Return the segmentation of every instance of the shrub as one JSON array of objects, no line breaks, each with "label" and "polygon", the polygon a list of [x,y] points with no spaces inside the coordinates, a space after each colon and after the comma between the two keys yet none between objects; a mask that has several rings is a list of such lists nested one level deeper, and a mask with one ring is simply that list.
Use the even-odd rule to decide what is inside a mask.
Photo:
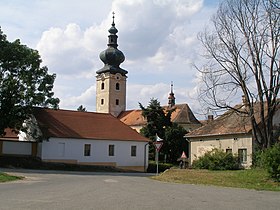
[{"label": "shrub", "polygon": [[[168,169],[172,167],[173,165],[169,163],[159,163],[158,170],[159,174],[161,172],[163,172]],[[156,168],[157,166],[155,162],[154,161],[150,161],[148,166],[147,171],[149,173],[156,173]]]},{"label": "shrub", "polygon": [[280,182],[280,143],[276,143],[275,145],[270,148],[265,150],[262,155],[262,162],[267,169],[270,176],[279,182]]},{"label": "shrub", "polygon": [[239,169],[239,164],[238,157],[235,156],[231,153],[227,153],[220,149],[214,148],[214,149],[210,151],[205,153],[205,155],[194,161],[192,165],[193,168],[203,169],[216,170],[234,170]]}]

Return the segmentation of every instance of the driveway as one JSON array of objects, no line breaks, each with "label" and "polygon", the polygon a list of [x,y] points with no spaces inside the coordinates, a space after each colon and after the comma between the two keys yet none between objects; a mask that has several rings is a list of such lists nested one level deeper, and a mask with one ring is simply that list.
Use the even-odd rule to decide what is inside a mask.
[{"label": "driveway", "polygon": [[24,180],[0,184],[0,209],[30,209],[60,209],[72,209],[79,210],[86,209],[105,210],[109,209],[118,210],[132,210],[136,209],[153,210],[180,210],[185,209],[189,210],[196,209],[218,210],[235,209],[254,210],[258,209],[271,210],[280,210],[280,192],[259,191],[230,188],[214,187],[198,185],[167,183],[152,180],[148,178],[146,174],[140,173],[100,173],[78,172],[45,171],[0,169],[0,171],[27,177]]}]

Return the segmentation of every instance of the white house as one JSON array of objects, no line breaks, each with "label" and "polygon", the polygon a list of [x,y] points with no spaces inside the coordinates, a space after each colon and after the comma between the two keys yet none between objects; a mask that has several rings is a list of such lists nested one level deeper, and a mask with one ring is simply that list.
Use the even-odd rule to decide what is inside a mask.
[{"label": "white house", "polygon": [[[64,110],[56,110],[40,108],[34,108],[34,116],[36,127],[32,132],[36,131],[37,133],[42,135],[42,141],[38,143],[37,154],[43,161],[50,162],[70,163],[88,165],[100,165],[113,166],[119,168],[140,171],[144,171],[144,167],[148,166],[148,140],[110,114],[102,113],[84,112]],[[21,134],[20,140],[29,141],[33,140],[30,136]]]}]

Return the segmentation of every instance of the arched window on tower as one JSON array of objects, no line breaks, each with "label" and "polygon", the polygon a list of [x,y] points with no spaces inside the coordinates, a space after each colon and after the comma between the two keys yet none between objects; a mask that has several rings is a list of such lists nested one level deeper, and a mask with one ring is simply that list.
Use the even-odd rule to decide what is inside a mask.
[{"label": "arched window on tower", "polygon": [[102,82],[101,85],[101,90],[104,90],[105,86],[104,82]]},{"label": "arched window on tower", "polygon": [[119,105],[119,99],[116,99],[116,105]]},{"label": "arched window on tower", "polygon": [[116,83],[116,90],[120,90],[120,84],[118,83]]},{"label": "arched window on tower", "polygon": [[105,104],[104,103],[104,99],[101,99],[101,105]]}]

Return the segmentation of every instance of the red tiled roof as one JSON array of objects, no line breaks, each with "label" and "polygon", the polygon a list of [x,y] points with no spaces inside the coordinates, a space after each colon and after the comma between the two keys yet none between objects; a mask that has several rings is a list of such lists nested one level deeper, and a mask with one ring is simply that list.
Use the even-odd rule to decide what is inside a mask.
[{"label": "red tiled roof", "polygon": [[64,110],[57,110],[38,108],[34,108],[34,115],[45,137],[70,138],[99,139],[102,140],[113,140],[136,141],[149,141],[148,139],[142,136],[134,130],[128,126],[121,122],[116,118],[109,114],[98,113],[90,112],[84,112]]},{"label": "red tiled roof", "polygon": [[142,115],[142,110],[128,110],[130,111],[125,111],[121,112],[121,113],[118,117],[119,120],[127,125],[132,126],[138,125],[142,126],[146,124],[147,122]]},{"label": "red tiled roof", "polygon": [[5,134],[2,138],[0,135],[0,139],[5,140],[11,140],[18,141],[19,138],[18,137],[17,133],[13,130],[11,128],[7,128],[4,130]]},{"label": "red tiled roof", "polygon": [[[172,113],[171,117],[171,121],[173,122],[185,124],[200,124],[200,123],[195,117],[191,110],[187,104],[177,104],[172,108],[176,108],[174,112]],[[131,110],[122,112],[118,117],[118,119],[124,123],[130,126],[135,126],[140,125],[138,126],[143,126],[147,123],[146,119],[143,118],[142,114],[142,110],[138,109],[140,110]],[[168,107],[164,105],[163,109],[168,109]]]}]

